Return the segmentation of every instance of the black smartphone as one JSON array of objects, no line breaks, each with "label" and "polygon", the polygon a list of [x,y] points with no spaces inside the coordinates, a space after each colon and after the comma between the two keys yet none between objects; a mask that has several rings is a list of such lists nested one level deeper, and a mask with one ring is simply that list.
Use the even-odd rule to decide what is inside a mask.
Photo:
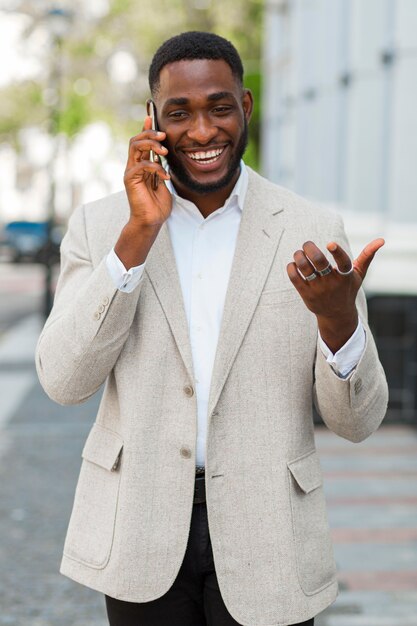
[{"label": "black smartphone", "polygon": [[[152,100],[148,99],[146,103],[147,113],[151,118],[152,122],[152,130],[158,131],[156,116],[155,106]],[[159,177],[157,173],[153,173],[151,177],[151,184],[153,189],[156,190],[159,184]],[[160,157],[152,150],[150,150],[150,161],[153,162],[161,163]]]}]

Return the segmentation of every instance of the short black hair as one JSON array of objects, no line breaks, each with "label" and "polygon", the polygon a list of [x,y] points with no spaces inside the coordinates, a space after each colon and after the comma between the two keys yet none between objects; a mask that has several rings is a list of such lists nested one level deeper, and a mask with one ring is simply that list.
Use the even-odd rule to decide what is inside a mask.
[{"label": "short black hair", "polygon": [[151,63],[148,76],[151,93],[153,94],[158,91],[160,73],[163,67],[167,64],[183,60],[196,60],[200,59],[219,60],[224,60],[230,67],[233,74],[238,81],[243,85],[243,67],[241,59],[236,49],[232,43],[224,38],[216,34],[202,31],[188,31],[175,36],[169,39],[162,44],[156,52]]}]

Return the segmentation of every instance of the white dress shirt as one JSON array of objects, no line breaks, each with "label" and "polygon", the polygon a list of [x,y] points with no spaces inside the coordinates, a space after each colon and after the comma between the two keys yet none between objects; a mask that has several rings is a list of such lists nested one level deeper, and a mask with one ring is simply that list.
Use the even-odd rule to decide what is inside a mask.
[{"label": "white dress shirt", "polygon": [[[212,373],[226,294],[248,182],[246,166],[241,161],[241,174],[231,194],[223,206],[204,218],[195,204],[177,195],[171,181],[165,182],[173,196],[172,210],[167,222],[180,281],[188,325],[193,361],[198,417],[196,460],[197,465],[205,466],[205,447],[208,403]],[[339,376],[346,377],[357,364],[365,346],[365,332],[360,321],[355,333],[337,353],[333,355],[320,336],[320,346],[327,361]],[[146,263],[127,270],[112,249],[107,258],[107,267],[117,288],[129,294],[139,283]]]}]

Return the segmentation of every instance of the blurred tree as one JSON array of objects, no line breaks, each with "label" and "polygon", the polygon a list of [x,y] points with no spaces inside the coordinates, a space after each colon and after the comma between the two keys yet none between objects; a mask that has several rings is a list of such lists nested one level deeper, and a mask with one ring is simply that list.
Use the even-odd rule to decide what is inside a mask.
[{"label": "blurred tree", "polygon": [[[144,114],[143,104],[148,96],[147,71],[152,56],[158,46],[170,36],[191,29],[213,31],[233,41],[242,57],[246,73],[246,85],[254,91],[256,105],[250,131],[250,139],[246,159],[250,165],[257,168],[259,148],[260,68],[263,0],[161,0],[157,2],[140,3],[135,0],[111,0],[106,14],[97,19],[88,14],[85,3],[73,0],[70,7],[74,13],[74,22],[62,45],[61,72],[62,77],[60,105],[54,131],[66,134],[70,142],[87,124],[95,120],[103,120],[109,124],[115,137],[127,139],[140,129]],[[18,82],[0,89],[0,141],[5,140],[19,148],[19,130],[26,126],[43,126],[47,129],[55,99],[48,85],[48,71],[42,71],[38,78]],[[32,17],[32,24],[25,34],[28,42],[37,30],[47,28],[37,3],[23,1],[14,5],[15,9]],[[48,46],[43,46],[37,51],[44,70],[53,63]]]}]

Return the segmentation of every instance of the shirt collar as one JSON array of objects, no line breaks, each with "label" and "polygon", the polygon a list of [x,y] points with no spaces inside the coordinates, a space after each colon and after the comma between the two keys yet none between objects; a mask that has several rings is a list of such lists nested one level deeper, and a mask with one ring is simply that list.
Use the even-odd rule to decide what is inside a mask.
[{"label": "shirt collar", "polygon": [[[236,206],[241,211],[243,211],[244,204],[246,196],[248,184],[248,176],[247,167],[242,159],[240,162],[240,175],[230,195],[227,199],[223,206],[216,210],[216,213],[223,213],[229,206]],[[190,205],[195,206],[193,203],[179,196],[171,180],[165,181],[165,183],[168,189],[174,197],[176,202],[183,205]],[[169,171],[168,165],[165,170]]]}]

